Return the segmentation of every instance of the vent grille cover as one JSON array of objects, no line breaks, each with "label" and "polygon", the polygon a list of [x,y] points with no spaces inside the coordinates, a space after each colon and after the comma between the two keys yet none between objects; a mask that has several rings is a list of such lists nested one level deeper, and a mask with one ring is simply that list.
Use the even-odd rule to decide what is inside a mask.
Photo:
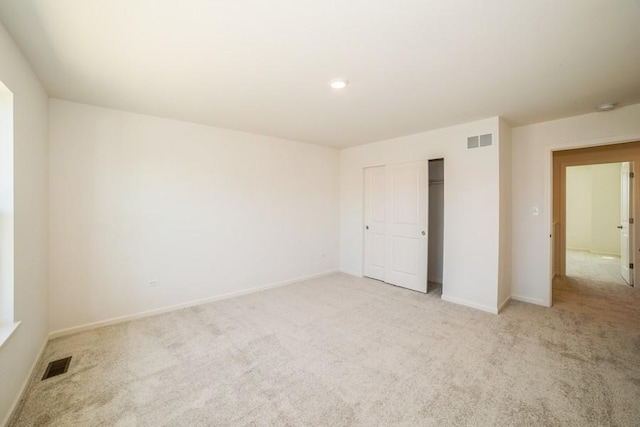
[{"label": "vent grille cover", "polygon": [[467,138],[467,148],[470,149],[491,146],[493,141],[492,140],[492,134],[483,134],[485,135],[472,136]]},{"label": "vent grille cover", "polygon": [[66,373],[68,370],[70,363],[72,357],[70,355],[69,357],[57,360],[49,363],[42,379],[43,380],[59,375]]}]

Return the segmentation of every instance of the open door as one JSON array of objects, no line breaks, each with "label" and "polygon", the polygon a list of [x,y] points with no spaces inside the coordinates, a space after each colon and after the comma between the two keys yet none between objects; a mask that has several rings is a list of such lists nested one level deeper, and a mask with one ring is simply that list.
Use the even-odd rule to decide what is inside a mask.
[{"label": "open door", "polygon": [[631,199],[633,184],[632,179],[633,175],[631,174],[632,170],[630,162],[623,162],[621,170],[621,225],[618,227],[621,231],[621,274],[626,283],[633,286],[633,263],[630,254],[633,254],[632,243],[630,236],[630,224],[633,224],[632,206]]}]

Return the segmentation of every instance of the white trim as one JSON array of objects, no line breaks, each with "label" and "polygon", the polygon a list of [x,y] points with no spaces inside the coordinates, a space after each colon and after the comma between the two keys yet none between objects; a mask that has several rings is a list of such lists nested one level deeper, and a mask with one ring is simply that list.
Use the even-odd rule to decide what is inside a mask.
[{"label": "white trim", "polygon": [[597,255],[611,256],[618,257],[618,258],[622,256],[621,255],[619,251],[618,253],[612,252],[601,251],[593,250],[588,251],[592,254]]},{"label": "white trim", "polygon": [[18,321],[8,325],[0,326],[0,349],[5,344],[17,329],[21,323],[21,321]]},{"label": "white trim", "polygon": [[566,246],[566,250],[580,251],[583,252],[591,252],[591,250],[589,248],[573,247]]},{"label": "white trim", "polygon": [[128,321],[152,316],[191,307],[205,304],[216,301],[237,297],[291,284],[324,276],[338,272],[338,270],[331,270],[323,272],[297,278],[274,283],[206,298],[191,301],[141,312],[93,322],[77,326],[54,331],[49,334],[49,340],[76,333],[90,330],[105,326],[116,324]]},{"label": "white trim", "polygon": [[42,357],[49,340],[45,337],[42,345],[36,357],[33,362],[31,367],[14,401],[10,407],[8,412],[4,420],[0,423],[0,427],[4,427],[8,426],[9,422],[13,416],[19,404],[22,399],[27,387],[31,380],[35,370],[37,367]]},{"label": "white trim", "polygon": [[586,248],[582,248],[570,247],[567,246],[566,249],[569,250],[584,252],[587,252],[591,254],[598,255],[603,255],[620,257],[621,256],[620,252],[611,252],[594,250]]},{"label": "white trim", "polygon": [[340,269],[339,272],[349,275],[361,278],[365,277],[362,275],[364,274],[353,272],[355,271],[344,270],[346,269]]},{"label": "white trim", "polygon": [[510,301],[511,300],[511,296],[509,296],[499,305],[498,310],[498,312],[499,314]]},{"label": "white trim", "polygon": [[538,305],[546,307],[550,307],[550,305],[546,304],[542,299],[523,296],[517,295],[512,295],[510,299],[515,300],[522,302]]},{"label": "white trim", "polygon": [[450,296],[443,294],[441,297],[442,300],[453,303],[469,307],[494,314],[498,314],[498,309],[496,308],[476,303],[459,298]]}]

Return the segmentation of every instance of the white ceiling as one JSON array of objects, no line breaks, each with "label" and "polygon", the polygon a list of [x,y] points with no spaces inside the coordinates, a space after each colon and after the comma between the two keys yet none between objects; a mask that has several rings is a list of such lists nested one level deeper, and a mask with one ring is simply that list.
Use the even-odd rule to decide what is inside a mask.
[{"label": "white ceiling", "polygon": [[[498,115],[517,125],[591,112],[597,103],[616,101],[623,105],[640,102],[640,0],[343,0],[339,1],[297,0],[1,0],[0,18],[29,60],[51,97],[338,147],[351,146]],[[327,87],[330,79],[346,76],[352,84],[340,93]]]}]

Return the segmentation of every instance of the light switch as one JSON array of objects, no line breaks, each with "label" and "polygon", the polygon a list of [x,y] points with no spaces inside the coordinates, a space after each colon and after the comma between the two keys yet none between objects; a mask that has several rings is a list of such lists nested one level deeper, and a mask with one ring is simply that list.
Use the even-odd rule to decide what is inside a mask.
[{"label": "light switch", "polygon": [[536,206],[535,206],[531,208],[531,212],[532,216],[538,216],[539,214],[539,208]]}]

